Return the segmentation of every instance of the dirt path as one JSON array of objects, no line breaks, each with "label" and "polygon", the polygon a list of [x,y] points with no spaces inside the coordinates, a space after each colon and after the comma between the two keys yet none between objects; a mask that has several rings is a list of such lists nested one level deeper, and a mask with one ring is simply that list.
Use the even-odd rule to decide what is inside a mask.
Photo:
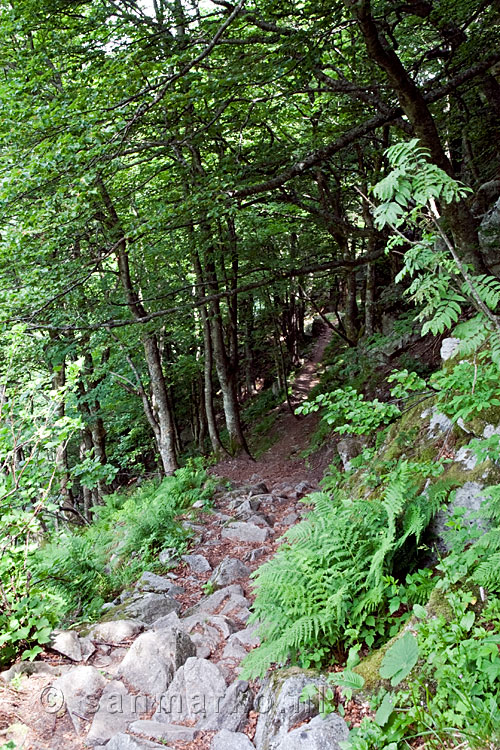
[{"label": "dirt path", "polygon": [[[317,414],[297,418],[290,411],[286,402],[275,408],[279,415],[273,429],[280,437],[258,460],[253,461],[247,457],[232,458],[219,462],[212,472],[219,476],[237,482],[265,481],[271,491],[284,484],[296,484],[304,480],[316,487],[331,457],[328,451],[308,461],[299,456],[309,445],[310,438],[320,420]],[[303,365],[293,385],[291,402],[294,408],[307,399],[312,388],[319,382],[318,365],[321,361],[326,347],[331,337],[331,332],[327,328],[319,337],[310,358]]]}]

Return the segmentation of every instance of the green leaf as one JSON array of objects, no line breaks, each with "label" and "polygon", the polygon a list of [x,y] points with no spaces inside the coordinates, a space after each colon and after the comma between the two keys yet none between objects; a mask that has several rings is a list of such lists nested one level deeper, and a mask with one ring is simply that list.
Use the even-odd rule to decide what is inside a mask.
[{"label": "green leaf", "polygon": [[347,688],[353,690],[360,690],[364,685],[365,681],[363,677],[351,670],[346,669],[341,672],[331,674],[328,679],[333,684],[343,688]]},{"label": "green leaf", "polygon": [[380,668],[380,676],[384,679],[390,679],[392,687],[396,686],[407,677],[417,662],[419,655],[419,650],[417,640],[411,633],[407,632],[390,647],[386,653]]},{"label": "green leaf", "polygon": [[426,608],[419,604],[414,604],[413,608],[413,612],[418,619],[426,619],[428,614]]},{"label": "green leaf", "polygon": [[376,713],[375,717],[375,721],[378,725],[382,727],[386,724],[393,712],[394,708],[394,700],[393,696],[389,693],[387,693],[384,698],[381,704]]}]

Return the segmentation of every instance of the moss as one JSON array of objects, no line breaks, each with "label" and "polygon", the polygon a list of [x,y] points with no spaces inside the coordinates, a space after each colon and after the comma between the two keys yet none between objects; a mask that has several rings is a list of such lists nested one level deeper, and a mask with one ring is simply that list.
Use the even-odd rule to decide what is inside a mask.
[{"label": "moss", "polygon": [[429,600],[426,606],[426,609],[430,617],[438,617],[443,616],[448,621],[452,619],[453,613],[447,600],[442,591],[435,588],[430,595]]},{"label": "moss", "polygon": [[448,467],[443,474],[443,478],[453,481],[457,486],[461,486],[467,482],[477,482],[483,484],[495,484],[500,483],[500,468],[488,459],[478,464],[475,468],[471,469],[466,468],[463,464],[456,462],[450,463]]}]

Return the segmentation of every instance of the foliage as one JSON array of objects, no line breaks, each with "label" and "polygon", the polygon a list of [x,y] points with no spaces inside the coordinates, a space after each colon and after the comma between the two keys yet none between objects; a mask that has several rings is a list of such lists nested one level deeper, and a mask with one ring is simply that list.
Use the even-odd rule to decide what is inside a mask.
[{"label": "foliage", "polygon": [[301,664],[322,663],[333,650],[369,640],[372,644],[385,635],[388,626],[387,613],[390,600],[394,598],[393,582],[384,577],[392,574],[398,552],[407,544],[415,544],[446,496],[447,487],[437,483],[422,496],[421,489],[427,473],[424,466],[403,461],[387,477],[378,498],[352,499],[340,491],[330,494],[318,493],[311,496],[314,508],[307,518],[289,531],[274,558],[259,568],[255,575],[257,592],[252,618],[262,623],[260,630],[262,645],[246,658],[245,675],[260,674],[272,663],[283,663],[290,659]]},{"label": "foliage", "polygon": [[335,431],[339,433],[352,433],[361,435],[372,433],[382,425],[386,425],[400,415],[400,409],[395,405],[377,400],[365,401],[364,396],[349,386],[342,389],[338,389],[330,393],[318,395],[315,399],[305,402],[295,410],[297,414],[307,414],[317,411],[321,408],[325,409],[324,419],[328,425],[335,426]]},{"label": "foliage", "polygon": [[25,546],[11,546],[0,560],[0,571],[2,575],[2,591],[7,595],[6,604],[0,615],[0,662],[7,663],[23,645],[23,658],[34,658],[55,626],[66,618],[92,619],[100,615],[102,603],[139,577],[143,571],[158,568],[157,555],[162,548],[171,547],[181,554],[189,543],[190,531],[182,526],[179,516],[191,513],[193,504],[200,500],[208,508],[215,484],[207,475],[199,460],[177,471],[174,476],[165,478],[161,483],[147,482],[128,495],[123,493],[106,496],[106,505],[94,507],[95,523],[83,529],[55,533],[41,545],[34,541],[26,551]]}]

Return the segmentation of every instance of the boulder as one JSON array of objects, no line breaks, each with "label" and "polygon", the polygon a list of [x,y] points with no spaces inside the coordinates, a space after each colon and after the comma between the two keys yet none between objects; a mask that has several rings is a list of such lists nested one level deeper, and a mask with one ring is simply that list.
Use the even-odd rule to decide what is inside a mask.
[{"label": "boulder", "polygon": [[254,746],[245,734],[232,732],[224,729],[212,738],[211,750],[255,750]]},{"label": "boulder", "polygon": [[167,547],[159,553],[158,559],[161,565],[168,566],[174,566],[178,559],[178,551],[173,547]]},{"label": "boulder", "polygon": [[281,742],[278,746],[276,750],[341,750],[340,742],[348,740],[349,731],[345,722],[338,714],[332,713],[325,720],[319,716],[314,717],[309,724],[299,727],[291,731]]},{"label": "boulder", "polygon": [[162,696],[152,720],[165,723],[180,722],[187,720],[201,720],[215,713],[226,692],[226,682],[221,672],[216,665],[204,659],[192,657],[177,671],[172,682],[166,692]]},{"label": "boulder", "polygon": [[179,611],[181,606],[174,598],[167,594],[145,593],[124,604],[123,609],[124,614],[131,618],[139,620],[146,624],[152,624],[161,617],[167,615],[173,611]]},{"label": "boulder", "polygon": [[236,581],[241,578],[249,577],[251,570],[238,559],[229,557],[225,557],[214,571],[210,579],[211,583],[218,588],[224,587]]},{"label": "boulder", "polygon": [[188,618],[193,615],[201,615],[206,617],[220,610],[222,606],[232,595],[243,596],[243,590],[241,586],[237,584],[232,584],[206,597],[185,612],[185,617]]},{"label": "boulder", "polygon": [[49,705],[51,710],[56,707],[56,703],[61,702],[61,707],[65,705],[76,731],[78,735],[84,730],[85,720],[90,720],[98,708],[100,697],[108,683],[98,670],[91,666],[81,665],[70,670],[55,681],[51,687],[52,693],[51,703]]},{"label": "boulder", "polygon": [[338,442],[337,446],[337,450],[342,462],[345,471],[349,471],[351,467],[351,461],[363,451],[363,441],[358,437],[345,437]]},{"label": "boulder", "polygon": [[465,482],[462,487],[456,490],[452,499],[444,509],[439,511],[434,518],[429,527],[429,533],[434,540],[438,551],[442,554],[449,552],[450,546],[446,539],[447,534],[450,530],[446,525],[452,516],[455,510],[459,508],[466,510],[461,520],[470,528],[474,528],[484,529],[486,526],[486,522],[474,516],[480,509],[485,499],[484,495],[482,494],[483,486],[477,482]]},{"label": "boulder", "polygon": [[152,696],[158,696],[162,695],[171,682],[177,669],[184,664],[187,659],[195,655],[195,646],[188,635],[178,628],[172,627],[166,629],[147,632],[139,636],[130,648],[119,669],[118,676],[133,688]]},{"label": "boulder", "polygon": [[168,750],[170,749],[163,744],[159,744],[151,742],[147,740],[136,738],[124,733],[120,733],[112,737],[110,741],[104,746],[106,750]]},{"label": "boulder", "polygon": [[253,703],[253,695],[248,683],[244,681],[234,681],[227,689],[224,697],[217,707],[217,710],[199,724],[200,729],[206,731],[211,731],[224,729],[234,732],[241,731],[245,726],[249,712]]},{"label": "boulder", "polygon": [[318,706],[311,700],[304,702],[301,699],[302,692],[307,685],[313,684],[319,687],[327,684],[324,679],[299,670],[289,670],[283,674],[275,673],[265,681],[255,701],[255,708],[259,713],[254,742],[258,750],[277,750],[291,728],[295,725],[305,721],[318,714]]},{"label": "boulder", "polygon": [[184,592],[183,588],[177,585],[171,580],[165,577],[160,576],[150,572],[144,572],[137,583],[137,590],[156,593],[166,593],[175,596]]},{"label": "boulder", "polygon": [[138,719],[150,710],[151,706],[144,695],[137,695],[130,694],[122,682],[114,680],[107,685],[100,699],[98,709],[93,719],[91,727],[87,736],[86,743],[92,746],[106,743],[117,734],[125,732],[131,722]]},{"label": "boulder", "polygon": [[197,574],[201,574],[209,572],[213,569],[207,559],[203,555],[197,554],[190,554],[188,555],[183,555],[182,560],[187,564],[191,571]]},{"label": "boulder", "polygon": [[222,529],[221,538],[248,543],[263,544],[266,540],[269,534],[269,530],[265,528],[262,528],[252,523],[244,522],[234,522]]},{"label": "boulder", "polygon": [[460,346],[460,339],[452,337],[446,337],[442,342],[440,352],[441,358],[444,362],[454,357],[457,353]]},{"label": "boulder", "polygon": [[99,623],[92,627],[89,632],[89,636],[93,642],[104,643],[112,645],[118,645],[123,642],[134,637],[144,630],[144,624],[137,620],[126,619],[122,620],[103,622]]},{"label": "boulder", "polygon": [[129,727],[130,732],[154,738],[160,740],[173,743],[178,742],[193,742],[199,730],[195,727],[172,724],[161,723],[150,720],[139,720],[132,723]]},{"label": "boulder", "polygon": [[54,631],[51,635],[51,639],[49,645],[52,650],[76,662],[81,662],[83,659],[81,642],[78,634],[74,631]]}]

